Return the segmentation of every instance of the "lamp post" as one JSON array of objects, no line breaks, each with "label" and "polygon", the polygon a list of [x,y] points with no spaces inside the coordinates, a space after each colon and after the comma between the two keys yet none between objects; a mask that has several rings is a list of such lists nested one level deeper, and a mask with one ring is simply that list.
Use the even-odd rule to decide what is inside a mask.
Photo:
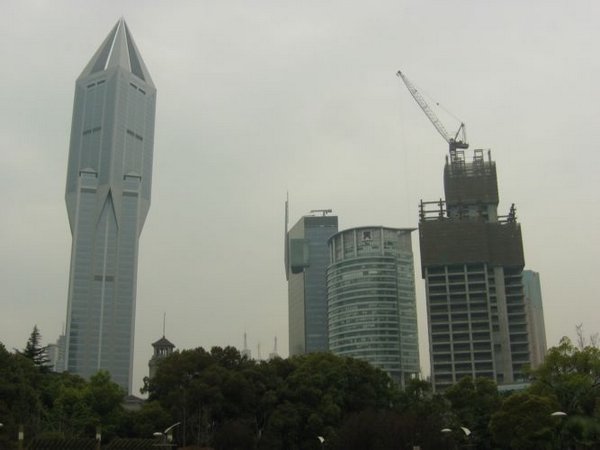
[{"label": "lamp post", "polygon": [[564,420],[567,416],[567,413],[566,413],[562,411],[556,411],[552,413],[551,412],[550,416],[558,419],[559,423],[557,427],[557,439],[558,449],[561,450],[563,449],[563,426]]},{"label": "lamp post", "polygon": [[[442,428],[444,429],[440,430],[446,437],[445,439],[447,442],[453,431],[452,429],[448,428]],[[472,432],[468,428],[461,426],[458,428],[463,432],[465,437],[468,438],[471,434]],[[457,447],[454,444],[453,447]],[[449,446],[449,445],[450,444],[446,445]]]},{"label": "lamp post", "polygon": [[23,450],[24,446],[24,427],[21,423],[18,428],[18,448],[19,450]]},{"label": "lamp post", "polygon": [[322,436],[317,436],[317,438],[319,441],[321,445],[321,448],[325,448],[324,447],[325,438]]},{"label": "lamp post", "polygon": [[96,433],[95,437],[96,445],[96,449],[99,450],[101,449],[101,427],[99,424],[96,428]]},{"label": "lamp post", "polygon": [[450,428],[444,428],[440,430],[444,437],[445,447],[446,449],[450,449],[450,439],[452,431]]},{"label": "lamp post", "polygon": [[176,446],[172,443],[173,441],[172,430],[182,422],[177,422],[166,429],[162,432],[153,432],[153,437],[160,438],[161,442],[159,444],[155,444],[155,446],[164,447],[171,447]]}]

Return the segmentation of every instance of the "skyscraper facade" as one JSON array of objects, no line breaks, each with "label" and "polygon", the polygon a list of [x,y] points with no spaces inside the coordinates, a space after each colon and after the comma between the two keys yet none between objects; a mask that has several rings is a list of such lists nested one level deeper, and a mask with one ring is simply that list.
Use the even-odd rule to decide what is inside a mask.
[{"label": "skyscraper facade", "polygon": [[421,202],[419,229],[422,275],[426,283],[426,289],[432,380],[435,389],[444,389],[465,376],[491,378],[500,384],[516,382],[524,379],[523,368],[530,363],[529,339],[522,276],[524,261],[521,231],[513,204],[506,216],[498,216],[497,209],[499,201],[496,168],[489,152],[486,160],[482,150],[474,150],[473,161],[466,161],[463,151],[455,152],[446,163],[444,170],[445,201]]},{"label": "skyscraper facade", "polygon": [[329,348],[334,354],[362,359],[387,372],[394,380],[402,385],[420,372],[413,255],[411,237],[412,229],[397,229],[377,226],[355,228],[339,232],[329,239],[330,264],[327,274],[329,333]]},{"label": "skyscraper facade", "polygon": [[288,232],[287,227],[287,203],[286,205],[286,223],[285,262],[288,285],[289,352],[290,356],[301,354],[328,350],[327,288],[326,283],[326,272],[329,261],[328,239],[338,231],[338,216],[328,216],[329,210],[321,210],[322,215],[311,215],[303,216]]},{"label": "skyscraper facade", "polygon": [[541,286],[539,273],[531,270],[523,270],[523,283],[530,341],[531,367],[536,368],[543,363],[546,354],[547,346],[543,308]]},{"label": "skyscraper facade", "polygon": [[102,369],[109,371],[114,381],[131,392],[138,253],[139,239],[150,205],[156,89],[125,22],[122,18],[116,24],[76,81],[66,187],[66,203],[72,237],[72,247],[68,295],[66,345],[66,370],[87,377]]}]

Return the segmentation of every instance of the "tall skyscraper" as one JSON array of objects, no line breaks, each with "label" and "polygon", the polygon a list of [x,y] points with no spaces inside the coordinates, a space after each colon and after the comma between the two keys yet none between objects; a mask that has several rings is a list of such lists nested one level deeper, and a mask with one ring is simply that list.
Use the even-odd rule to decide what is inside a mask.
[{"label": "tall skyscraper", "polygon": [[66,364],[67,371],[88,377],[101,369],[109,370],[114,381],[131,392],[138,253],[139,239],[150,204],[156,89],[124,20],[120,18],[76,81],[66,187],[66,202],[72,238],[70,277],[68,290]]},{"label": "tall skyscraper", "polygon": [[522,369],[530,363],[529,340],[522,277],[524,259],[520,225],[517,221],[514,204],[506,216],[498,216],[497,209],[499,201],[496,168],[489,153],[486,161],[482,150],[475,150],[472,162],[466,162],[463,151],[455,151],[445,165],[444,175],[445,201],[422,202],[419,223],[422,275],[426,282],[426,290],[430,343],[431,372],[434,388],[442,389],[456,382],[464,376],[492,378],[500,384],[520,381],[524,376]]},{"label": "tall skyscraper", "polygon": [[530,340],[531,368],[537,368],[544,360],[547,349],[547,346],[543,308],[540,277],[538,272],[530,270],[523,270],[523,282],[528,323],[529,336]]},{"label": "tall skyscraper", "polygon": [[413,254],[412,249],[411,234],[414,229],[399,229],[383,227],[361,227],[341,231],[329,239],[329,247],[331,264],[327,271],[329,334],[329,348],[334,354],[362,359],[387,372],[394,380],[402,385],[420,372]]},{"label": "tall skyscraper", "polygon": [[328,239],[338,231],[338,216],[327,216],[332,210],[317,210],[313,211],[322,215],[311,215],[303,216],[288,232],[287,227],[288,214],[286,201],[285,265],[288,284],[289,350],[289,356],[301,354],[328,350],[327,288],[326,283],[326,272],[329,261]]}]

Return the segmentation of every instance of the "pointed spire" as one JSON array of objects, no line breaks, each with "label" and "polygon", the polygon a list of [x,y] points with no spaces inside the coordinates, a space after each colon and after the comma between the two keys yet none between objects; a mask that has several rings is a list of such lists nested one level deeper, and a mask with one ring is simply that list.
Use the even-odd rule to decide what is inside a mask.
[{"label": "pointed spire", "polygon": [[120,67],[130,72],[145,82],[149,85],[154,86],[149,73],[143,61],[127,25],[124,18],[120,18],[84,69],[79,78],[80,79],[105,70],[116,67]]}]

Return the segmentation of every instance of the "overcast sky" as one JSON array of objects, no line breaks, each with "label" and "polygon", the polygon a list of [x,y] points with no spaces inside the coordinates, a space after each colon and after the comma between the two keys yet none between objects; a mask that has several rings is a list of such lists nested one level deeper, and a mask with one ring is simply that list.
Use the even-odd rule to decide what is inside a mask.
[{"label": "overcast sky", "polygon": [[[442,173],[447,147],[395,74],[400,68],[435,101],[466,123],[471,148],[491,148],[498,170],[501,214],[514,202],[522,227],[527,267],[541,274],[548,343],[554,346],[563,335],[573,335],[575,324],[583,323],[588,333],[600,331],[600,311],[597,292],[600,215],[600,57],[600,3],[592,0],[538,1],[286,1],[34,1],[0,0],[0,200],[3,208],[0,223],[0,339],[9,349],[23,347],[35,323],[47,342],[56,340],[65,321],[71,239],[64,201],[67,161],[75,80],[120,16],[124,16],[158,90],[152,204],[140,243],[136,327],[134,389],[138,390],[152,352],[150,344],[162,336],[163,311],[167,313],[166,335],[179,348],[242,345],[245,330],[254,356],[259,342],[266,357],[277,335],[280,355],[287,356],[287,291],[283,262],[284,200],[289,190],[291,223],[313,208],[332,208],[339,217],[341,229],[364,225],[417,227],[419,199],[434,200],[443,196]],[[425,303],[416,232],[414,238],[421,358],[424,373],[429,373]],[[439,113],[448,130],[458,129],[455,118]]]}]

